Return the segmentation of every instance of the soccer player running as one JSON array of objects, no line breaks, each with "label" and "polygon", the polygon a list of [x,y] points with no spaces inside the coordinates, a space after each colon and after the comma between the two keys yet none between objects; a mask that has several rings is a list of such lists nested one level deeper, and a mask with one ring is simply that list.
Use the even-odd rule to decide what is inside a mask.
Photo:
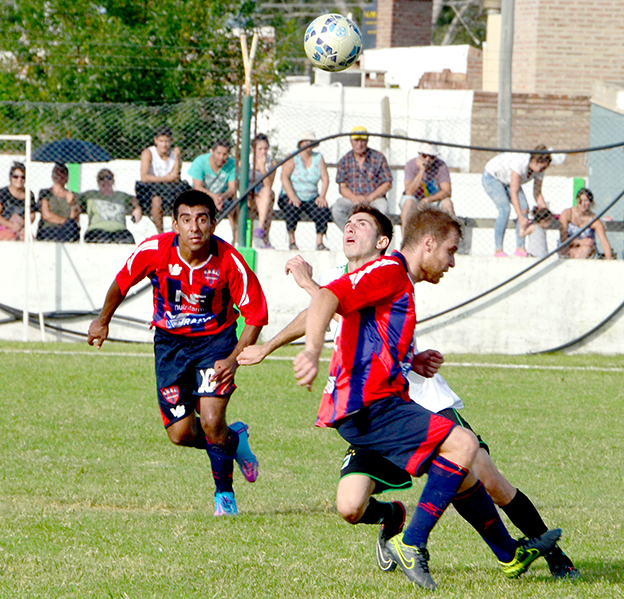
[{"label": "soccer player running", "polygon": [[[459,513],[481,534],[496,521],[496,533],[489,536],[500,539],[491,545],[505,574],[512,578],[522,574],[536,558],[536,554],[526,551],[538,543],[544,550],[544,556],[555,579],[576,579],[581,576],[571,561],[556,544],[548,553],[542,539],[532,539],[546,533],[548,529],[531,500],[505,478],[491,459],[487,445],[478,437],[480,445],[472,470],[493,500],[530,540],[517,543],[521,548],[517,555],[509,552],[514,548],[497,514],[493,516],[489,501],[475,509],[474,499],[480,501],[482,494],[481,483],[477,482],[466,493],[454,498],[453,503]],[[350,446],[343,461],[337,493],[337,511],[350,524],[382,524],[376,546],[376,554],[379,567],[385,571],[395,570],[397,564],[388,554],[386,542],[402,530],[405,519],[405,508],[400,501],[381,502],[371,496],[391,490],[403,490],[412,487],[410,475],[387,460],[376,451]],[[463,403],[438,373],[445,358],[433,349],[415,354],[411,371],[407,375],[410,386],[410,398],[429,410],[444,416],[461,426],[472,430],[469,423],[456,411],[463,408]],[[328,269],[321,274],[318,285],[312,278],[312,266],[299,255],[286,262],[286,273],[293,275],[298,285],[312,295],[322,286],[359,267],[361,257],[346,247],[349,264]],[[237,357],[240,365],[251,365],[259,363],[278,348],[304,336],[306,309],[284,329],[263,345],[250,345]],[[393,234],[390,220],[376,210],[361,206],[354,208],[352,215],[360,209],[374,216],[378,226],[378,239],[371,239],[369,247],[364,250],[365,257],[372,251],[375,259],[384,254]],[[429,218],[426,214],[419,218]]]},{"label": "soccer player running", "polygon": [[[215,207],[211,198],[200,191],[192,190],[180,194],[173,206],[173,232],[159,234],[141,243],[117,275],[108,292],[101,313],[89,326],[88,343],[99,348],[108,336],[109,323],[131,287],[148,276],[153,286],[155,335],[154,342],[157,389],[161,415],[169,438],[173,444],[207,450],[215,483],[215,515],[237,515],[237,507],[232,484],[234,459],[238,462],[246,481],[255,482],[258,472],[258,461],[249,448],[247,426],[241,422],[226,425],[226,410],[230,397],[236,387],[234,380],[238,354],[248,345],[255,343],[262,328],[268,321],[266,300],[257,278],[232,246],[215,236]],[[246,322],[238,341],[236,335],[236,322],[240,311]]]},{"label": "soccer player running", "polygon": [[[318,372],[318,362],[326,328],[336,311],[343,317],[330,366],[330,376],[319,411],[317,426],[336,428],[344,439],[362,450],[376,450],[396,466],[414,476],[429,475],[414,516],[404,532],[393,537],[386,545],[389,554],[409,579],[426,588],[437,588],[429,572],[426,544],[431,530],[458,492],[468,492],[473,527],[479,519],[481,534],[489,545],[509,558],[509,567],[523,572],[527,566],[524,553],[536,553],[536,557],[554,545],[561,531],[550,531],[528,549],[518,546],[504,528],[488,495],[469,471],[478,449],[478,441],[472,432],[426,410],[409,399],[405,375],[413,365],[411,352],[415,321],[413,283],[425,280],[435,284],[454,263],[461,228],[455,219],[436,210],[437,215],[420,229],[414,228],[406,235],[401,253],[375,259],[319,290],[314,296],[306,318],[306,349],[295,358],[295,372],[300,384],[310,387]],[[355,215],[345,229],[344,249],[366,245],[366,240],[378,235],[374,220],[366,215]],[[359,522],[380,522],[384,516],[380,502],[369,503]]]}]

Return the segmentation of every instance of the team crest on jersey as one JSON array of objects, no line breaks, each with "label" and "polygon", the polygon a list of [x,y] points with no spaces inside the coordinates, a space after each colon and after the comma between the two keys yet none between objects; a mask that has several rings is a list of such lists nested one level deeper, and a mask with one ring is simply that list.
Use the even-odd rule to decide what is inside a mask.
[{"label": "team crest on jersey", "polygon": [[219,279],[220,275],[220,272],[218,268],[206,268],[204,272],[204,277],[206,281],[210,287],[214,287]]},{"label": "team crest on jersey", "polygon": [[167,402],[174,405],[179,401],[180,397],[180,392],[179,387],[174,385],[169,387],[161,389],[162,395]]}]

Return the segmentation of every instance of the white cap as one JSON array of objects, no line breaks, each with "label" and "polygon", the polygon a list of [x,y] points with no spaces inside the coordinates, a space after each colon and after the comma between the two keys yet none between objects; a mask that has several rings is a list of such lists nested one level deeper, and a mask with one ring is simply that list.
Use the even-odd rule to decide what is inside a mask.
[{"label": "white cap", "polygon": [[[551,155],[551,165],[554,166],[558,166],[564,163],[566,158],[566,154],[560,153],[554,153],[552,154]],[[553,148],[549,148],[550,151]]]},{"label": "white cap", "polygon": [[433,144],[427,143],[421,143],[420,146],[419,153],[424,155],[439,156],[439,150],[437,146]]},{"label": "white cap", "polygon": [[298,137],[298,144],[304,141],[306,141],[313,142],[317,140],[315,133],[311,130],[307,130],[300,133]]}]

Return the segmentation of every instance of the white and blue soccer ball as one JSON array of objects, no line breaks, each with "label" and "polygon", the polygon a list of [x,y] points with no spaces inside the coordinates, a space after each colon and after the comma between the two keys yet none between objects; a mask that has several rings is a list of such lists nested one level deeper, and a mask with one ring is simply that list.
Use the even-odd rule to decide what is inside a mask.
[{"label": "white and blue soccer ball", "polygon": [[307,56],[314,65],[322,70],[336,72],[344,70],[353,65],[360,55],[363,47],[362,35],[357,25],[351,20],[339,14],[325,14],[312,21],[306,30],[304,38],[304,48]]}]

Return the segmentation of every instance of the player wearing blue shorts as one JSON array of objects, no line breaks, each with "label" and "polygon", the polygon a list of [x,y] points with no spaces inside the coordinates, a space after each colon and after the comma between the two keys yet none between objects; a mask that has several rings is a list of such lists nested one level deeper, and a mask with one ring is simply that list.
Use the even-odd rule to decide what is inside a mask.
[{"label": "player wearing blue shorts", "polygon": [[[246,480],[254,483],[258,473],[258,462],[249,447],[247,425],[239,421],[228,427],[226,421],[226,407],[235,388],[234,377],[238,364],[236,358],[245,347],[256,341],[262,328],[268,321],[266,301],[257,278],[234,247],[213,235],[216,224],[214,202],[205,194],[195,189],[179,195],[173,206],[173,231],[149,238],[139,245],[116,277],[108,292],[101,312],[89,327],[88,343],[99,348],[108,336],[109,323],[131,287],[147,277],[153,284],[154,310],[152,324],[155,328],[155,360],[158,397],[162,419],[170,440],[175,444],[206,450],[210,459],[215,486],[215,515],[236,515],[237,507],[232,485],[233,461],[237,461]],[[236,335],[236,322],[240,312],[246,323],[239,340]]]},{"label": "player wearing blue shorts", "polygon": [[[381,502],[371,496],[393,490],[402,490],[412,487],[410,475],[387,460],[377,451],[350,446],[343,460],[337,495],[337,508],[342,518],[353,524],[382,524],[376,548],[379,567],[386,571],[396,569],[397,563],[389,556],[385,545],[390,538],[402,530],[405,519],[405,509],[399,501]],[[512,486],[497,469],[489,456],[487,444],[478,437],[480,447],[473,468],[478,477],[483,479],[485,489],[519,529],[529,538],[537,537],[547,532],[547,528],[532,502],[519,490]],[[451,420],[458,425],[472,430],[470,426],[456,410],[463,408],[461,400],[437,372],[443,361],[441,354],[428,350],[415,355],[411,372],[407,375],[410,386],[410,398],[422,406]],[[312,278],[312,267],[299,255],[286,262],[286,274],[292,274],[299,286],[312,295],[322,286],[357,268],[362,257],[354,254],[352,249],[345,247],[345,253],[349,259],[349,264],[328,269],[321,274],[318,285]],[[305,311],[266,344],[249,346],[238,356],[239,363],[243,365],[257,364],[278,348],[304,335]],[[478,499],[482,491],[478,485],[464,497],[456,497],[453,502],[460,514],[481,534],[484,522],[489,522],[488,510],[474,510],[473,499]],[[556,546],[544,555],[555,578],[578,578],[579,574],[565,554]],[[507,575],[517,576],[529,567],[531,562],[525,563],[499,551],[494,551]],[[366,262],[385,252],[371,245],[364,257]],[[391,241],[392,229],[389,219],[383,232]],[[388,219],[379,213],[376,217],[381,222]]]}]

